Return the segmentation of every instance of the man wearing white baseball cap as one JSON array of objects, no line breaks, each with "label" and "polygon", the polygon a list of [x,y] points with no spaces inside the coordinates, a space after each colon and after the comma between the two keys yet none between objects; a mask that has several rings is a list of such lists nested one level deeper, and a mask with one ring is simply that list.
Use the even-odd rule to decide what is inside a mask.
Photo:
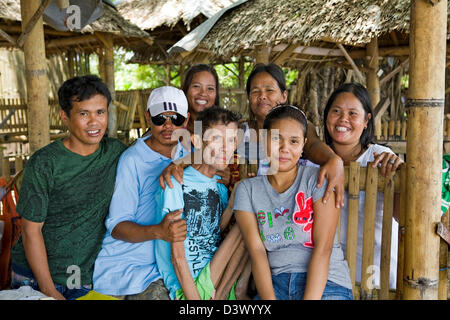
[{"label": "man wearing white baseball cap", "polygon": [[[136,143],[130,147],[121,155],[117,168],[117,173],[114,191],[110,205],[109,212],[105,222],[107,231],[103,241],[102,248],[96,260],[93,277],[94,291],[128,300],[169,300],[169,295],[157,267],[154,252],[154,239],[161,239],[169,242],[182,241],[186,238],[186,221],[176,219],[182,210],[169,213],[160,224],[156,224],[155,217],[156,204],[154,195],[159,186],[158,179],[163,169],[174,160],[182,158],[188,154],[178,140],[172,140],[172,135],[175,130],[185,128],[189,120],[188,103],[183,91],[173,87],[165,86],[153,90],[149,97],[145,114],[147,123],[151,130],[151,134],[138,139]],[[173,159],[171,158],[174,148],[176,148]]]}]

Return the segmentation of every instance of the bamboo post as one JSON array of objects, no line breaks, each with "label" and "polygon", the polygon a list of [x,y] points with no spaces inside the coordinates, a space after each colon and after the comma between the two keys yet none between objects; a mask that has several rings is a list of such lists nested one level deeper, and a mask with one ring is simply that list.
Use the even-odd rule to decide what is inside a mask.
[{"label": "bamboo post", "polygon": [[389,126],[387,122],[383,122],[382,125],[382,133],[383,131],[382,135],[385,141],[386,140],[387,142],[388,138],[388,128]]},{"label": "bamboo post", "polygon": [[[380,81],[378,76],[379,64],[378,40],[375,36],[366,47],[366,59],[367,57],[369,71],[367,73],[367,89],[370,95],[373,106],[377,106],[380,100]],[[381,117],[377,117],[375,124],[375,136],[378,141],[381,136]]]},{"label": "bamboo post", "polygon": [[[28,135],[31,154],[32,153],[50,143],[49,124],[48,87],[47,66],[45,52],[43,21],[41,16],[23,43],[26,71],[27,94],[28,112]],[[22,31],[25,31],[26,27],[40,6],[40,1],[21,0]]]},{"label": "bamboo post", "polygon": [[361,266],[361,300],[368,300],[372,299],[373,281],[373,274],[374,270],[370,268],[373,266],[375,233],[376,215],[377,189],[378,183],[378,168],[372,166],[369,162],[367,168],[366,184],[365,203],[364,211],[363,234],[362,265]]},{"label": "bamboo post", "polygon": [[402,136],[401,135],[401,122],[400,120],[396,120],[395,123],[395,135],[398,137]]},{"label": "bamboo post", "polygon": [[411,2],[410,44],[409,93],[407,104],[408,120],[407,153],[408,157],[407,166],[407,191],[408,197],[406,214],[405,237],[405,256],[403,298],[409,300],[436,300],[438,296],[439,264],[439,237],[435,232],[436,225],[440,220],[440,210],[442,183],[442,171],[443,119],[445,88],[445,74],[447,19],[447,0],[435,1],[416,0]]},{"label": "bamboo post", "polygon": [[398,300],[402,299],[403,295],[403,285],[404,263],[404,250],[405,230],[406,208],[407,197],[406,196],[406,165],[402,165],[399,172],[400,176],[400,206],[399,210],[398,233],[398,247],[397,268],[396,299]]},{"label": "bamboo post", "polygon": [[15,174],[16,174],[23,169],[23,158],[20,156],[16,156],[15,159]]},{"label": "bamboo post", "polygon": [[403,120],[401,124],[401,140],[406,140],[407,134],[407,121],[405,120]]},{"label": "bamboo post", "polygon": [[[244,92],[246,91],[245,84],[245,62],[244,57],[240,57],[239,62],[239,88]],[[239,110],[242,115],[244,115],[244,117],[248,117],[249,113],[247,106],[247,97],[245,93],[240,95],[240,103]]]},{"label": "bamboo post", "polygon": [[389,123],[389,129],[388,136],[392,138],[395,134],[395,122],[394,120],[390,120]]},{"label": "bamboo post", "polygon": [[75,51],[72,49],[67,52],[68,64],[69,74],[69,78],[73,78],[75,75],[74,67],[74,63]]},{"label": "bamboo post", "polygon": [[318,70],[314,69],[310,71],[309,92],[309,109],[311,116],[313,124],[317,127],[320,127],[320,118],[318,108],[318,82],[317,71]]},{"label": "bamboo post", "polygon": [[258,46],[255,50],[255,56],[256,64],[261,63],[267,64],[269,63],[270,53],[270,47],[264,46]]},{"label": "bamboo post", "polygon": [[357,249],[358,237],[358,218],[359,206],[360,184],[360,164],[355,161],[351,161],[349,168],[349,175],[348,198],[348,213],[347,230],[346,253],[346,259],[348,263],[350,272],[350,277],[352,282],[353,294],[357,300],[356,293],[358,292],[355,286],[356,272]]},{"label": "bamboo post", "polygon": [[391,177],[393,178],[387,180],[385,184],[384,195],[383,217],[382,222],[382,235],[381,250],[380,273],[380,294],[379,299],[384,300],[389,300],[389,289],[390,271],[391,249],[392,226],[392,222],[394,207],[394,181],[395,177]]},{"label": "bamboo post", "polygon": [[114,45],[112,36],[109,34],[103,34],[102,36],[105,46],[104,62],[105,78],[104,80],[110,91],[111,95],[111,102],[109,106],[108,117],[108,136],[111,137],[117,138],[117,128],[118,130],[117,121],[117,106],[112,102],[115,101],[114,66]]},{"label": "bamboo post", "polygon": [[10,177],[10,170],[11,170],[9,158],[7,157],[3,157],[2,170],[2,174],[6,181],[9,181]]}]

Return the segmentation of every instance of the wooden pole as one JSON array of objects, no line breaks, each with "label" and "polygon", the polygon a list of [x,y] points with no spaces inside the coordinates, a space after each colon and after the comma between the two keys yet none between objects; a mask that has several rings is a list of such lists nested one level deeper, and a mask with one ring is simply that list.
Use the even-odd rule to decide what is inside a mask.
[{"label": "wooden pole", "polygon": [[269,63],[270,53],[270,47],[264,46],[260,46],[255,49],[255,56],[256,64],[261,63],[267,64]]},{"label": "wooden pole", "polygon": [[[245,58],[240,56],[239,61],[239,87],[244,93],[245,91]],[[249,112],[247,106],[247,94],[243,93],[239,95],[240,99],[239,100],[239,111],[246,119],[248,116]]]},{"label": "wooden pole", "polygon": [[115,99],[114,71],[114,54],[113,39],[111,35],[107,34],[103,34],[103,38],[106,45],[105,46],[104,64],[105,76],[104,80],[110,90],[111,94],[112,101],[109,106],[108,119],[108,136],[116,138],[117,136],[117,108],[113,102]]},{"label": "wooden pole", "polygon": [[[366,56],[368,64],[369,71],[367,73],[367,89],[370,95],[373,107],[377,106],[380,100],[380,81],[378,75],[379,65],[378,42],[377,37],[373,37],[371,41],[366,48]],[[375,122],[375,135],[376,139],[380,139],[381,135],[381,117],[378,117]]]},{"label": "wooden pole", "polygon": [[435,1],[415,0],[411,2],[410,44],[409,93],[407,104],[408,119],[407,150],[407,193],[408,197],[405,226],[405,256],[403,298],[409,300],[436,300],[438,296],[439,264],[439,236],[435,233],[436,225],[440,220],[440,210],[442,183],[442,173],[443,119],[445,88],[445,72],[447,17],[447,0]]},{"label": "wooden pole", "polygon": [[[27,92],[28,114],[28,130],[30,149],[32,153],[50,143],[49,124],[48,86],[47,66],[45,52],[43,21],[41,16],[35,23],[34,28],[30,30],[29,34],[24,41],[24,51],[26,71]],[[21,0],[21,6],[22,28],[24,32],[26,27],[40,6],[40,1],[26,0]]]}]

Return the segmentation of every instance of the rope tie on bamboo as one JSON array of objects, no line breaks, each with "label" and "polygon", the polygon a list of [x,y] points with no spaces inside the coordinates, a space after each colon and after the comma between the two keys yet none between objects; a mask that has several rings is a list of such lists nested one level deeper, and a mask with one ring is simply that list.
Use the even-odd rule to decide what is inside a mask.
[{"label": "rope tie on bamboo", "polygon": [[406,106],[407,107],[425,107],[423,106],[430,107],[444,107],[445,105],[445,100],[443,99],[407,99]]},{"label": "rope tie on bamboo", "polygon": [[359,194],[355,195],[353,195],[349,194],[348,197],[349,200],[359,200],[360,196],[359,198]]},{"label": "rope tie on bamboo", "polygon": [[421,277],[417,279],[410,279],[407,277],[405,277],[405,281],[406,281],[408,285],[414,289],[418,289],[422,292],[426,289],[433,288],[438,286],[439,280],[434,280],[422,277]]}]

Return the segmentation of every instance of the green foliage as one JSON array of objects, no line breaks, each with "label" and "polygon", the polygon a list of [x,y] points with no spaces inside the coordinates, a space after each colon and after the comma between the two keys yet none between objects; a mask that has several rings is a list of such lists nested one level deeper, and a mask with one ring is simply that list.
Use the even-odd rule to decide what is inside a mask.
[{"label": "green foliage", "polygon": [[[126,63],[131,59],[133,52],[121,48],[117,48],[114,53],[115,57],[115,84],[116,90],[128,90],[154,88],[166,85],[167,78],[167,71],[166,66],[158,65],[143,65]],[[226,88],[239,88],[239,62],[235,57],[232,63],[214,65],[217,73],[218,73],[220,86]],[[179,66],[170,66],[170,84],[174,86],[180,87]],[[288,86],[297,79],[298,71],[283,68]],[[250,62],[244,62],[245,75],[244,80],[246,81],[254,65]],[[98,60],[94,54],[94,60],[90,62],[92,72],[98,74],[97,70]]]}]

